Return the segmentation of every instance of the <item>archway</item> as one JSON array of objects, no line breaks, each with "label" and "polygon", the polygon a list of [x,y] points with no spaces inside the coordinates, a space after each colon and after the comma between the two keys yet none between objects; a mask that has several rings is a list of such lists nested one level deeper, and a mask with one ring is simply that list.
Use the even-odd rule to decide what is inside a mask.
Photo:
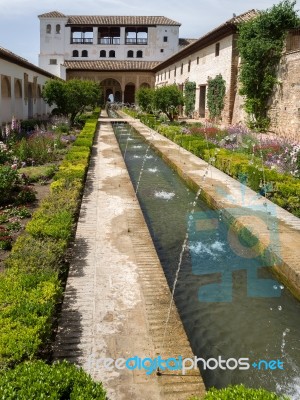
[{"label": "archway", "polygon": [[129,104],[135,103],[135,85],[132,83],[128,83],[125,87],[124,98],[124,102],[127,103],[131,103]]},{"label": "archway", "polygon": [[28,119],[33,118],[33,87],[32,83],[28,83]]},{"label": "archway", "polygon": [[11,121],[11,82],[10,77],[9,77],[2,75],[1,78],[1,110],[0,108],[2,122],[7,122]]},{"label": "archway", "polygon": [[17,119],[21,119],[23,116],[23,111],[22,92],[22,83],[20,79],[15,79],[14,91],[15,99],[14,115]]},{"label": "archway", "polygon": [[141,88],[150,88],[150,84],[145,82],[141,84],[140,87]]},{"label": "archway", "polygon": [[116,80],[111,78],[107,78],[109,79],[106,79],[101,82],[102,94],[102,103],[105,104],[110,94],[113,94],[115,101],[122,101],[116,99],[116,94],[117,92],[122,93],[121,87],[120,83]]},{"label": "archway", "polygon": [[121,92],[117,90],[115,93],[115,102],[121,102],[122,100],[121,96]]}]

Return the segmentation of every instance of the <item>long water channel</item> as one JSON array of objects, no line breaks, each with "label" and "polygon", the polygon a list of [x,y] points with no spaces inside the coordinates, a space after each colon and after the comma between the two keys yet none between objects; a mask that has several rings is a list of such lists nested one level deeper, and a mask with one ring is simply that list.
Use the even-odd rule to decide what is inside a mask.
[{"label": "long water channel", "polygon": [[[172,288],[184,239],[188,231],[188,244],[184,252],[174,299],[193,351],[195,355],[205,360],[222,357],[223,360],[245,358],[249,358],[250,368],[245,371],[234,367],[236,363],[232,360],[229,368],[204,369],[201,361],[199,365],[206,387],[222,388],[230,384],[242,383],[249,387],[262,387],[280,394],[286,394],[295,400],[300,398],[300,304],[285,287],[276,281],[269,268],[263,267],[261,259],[255,258],[245,267],[237,255],[227,243],[228,229],[218,212],[210,210],[200,199],[194,206],[195,194],[177,174],[146,142],[142,136],[129,125],[125,123],[113,123],[114,130],[134,187],[138,186],[137,195],[170,288]],[[247,270],[249,266],[258,272],[259,279],[273,280],[273,294],[250,296],[247,285]],[[220,276],[224,276],[223,289],[215,285]],[[198,220],[194,224],[188,223],[191,218]],[[275,360],[274,364],[267,364],[263,361]],[[207,222],[214,221],[213,225]]]}]

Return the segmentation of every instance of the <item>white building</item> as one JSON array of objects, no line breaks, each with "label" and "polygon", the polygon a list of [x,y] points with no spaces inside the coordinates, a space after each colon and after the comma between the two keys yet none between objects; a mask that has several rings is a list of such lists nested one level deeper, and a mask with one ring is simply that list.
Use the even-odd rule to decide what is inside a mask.
[{"label": "white building", "polygon": [[8,50],[0,47],[0,127],[4,124],[11,122],[13,116],[18,120],[25,120],[31,118],[37,118],[42,119],[47,117],[51,110],[41,97],[42,88],[46,81],[55,76],[11,52]]},{"label": "white building", "polygon": [[225,106],[222,115],[222,119],[224,123],[231,123],[233,117],[234,105],[237,93],[237,87],[238,67],[239,57],[236,43],[238,35],[238,25],[243,22],[253,18],[258,14],[255,10],[250,10],[243,14],[234,17],[222,24],[189,45],[154,68],[156,74],[155,81],[155,86],[177,84],[183,91],[186,81],[195,82],[196,88],[195,116],[206,119],[209,115],[207,105],[207,86],[210,78],[214,78],[220,74],[225,81],[226,85]]},{"label": "white building", "polygon": [[58,76],[65,78],[64,66],[65,61],[145,61],[163,61],[179,51],[179,31],[180,23],[162,16],[69,16],[55,11],[40,15],[40,43],[39,66]]}]

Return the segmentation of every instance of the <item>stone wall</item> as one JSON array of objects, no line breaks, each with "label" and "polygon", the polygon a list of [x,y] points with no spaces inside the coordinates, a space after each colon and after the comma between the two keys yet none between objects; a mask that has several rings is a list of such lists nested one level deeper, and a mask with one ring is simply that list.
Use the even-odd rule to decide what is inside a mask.
[{"label": "stone wall", "polygon": [[278,69],[278,79],[279,83],[277,84],[272,97],[269,103],[269,116],[271,119],[271,123],[270,130],[281,136],[299,140],[300,134],[300,50],[288,53],[283,56]]},{"label": "stone wall", "polygon": [[[269,101],[269,110],[268,115],[271,120],[270,131],[280,136],[299,141],[300,135],[300,50],[289,52],[284,54],[279,65],[277,74],[278,82]],[[237,90],[236,92],[232,123],[246,123],[247,115],[243,109],[243,97],[239,95]]]}]

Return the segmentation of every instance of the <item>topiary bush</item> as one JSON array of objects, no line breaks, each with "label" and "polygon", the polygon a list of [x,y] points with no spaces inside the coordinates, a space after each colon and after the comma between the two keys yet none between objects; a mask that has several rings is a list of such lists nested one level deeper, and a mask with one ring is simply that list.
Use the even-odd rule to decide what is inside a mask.
[{"label": "topiary bush", "polygon": [[94,382],[90,376],[81,369],[65,361],[51,365],[46,364],[42,361],[36,361],[32,362],[26,362],[19,365],[14,369],[0,373],[0,398],[7,400],[34,400],[38,399],[65,400],[107,400],[106,393],[101,383]]}]

